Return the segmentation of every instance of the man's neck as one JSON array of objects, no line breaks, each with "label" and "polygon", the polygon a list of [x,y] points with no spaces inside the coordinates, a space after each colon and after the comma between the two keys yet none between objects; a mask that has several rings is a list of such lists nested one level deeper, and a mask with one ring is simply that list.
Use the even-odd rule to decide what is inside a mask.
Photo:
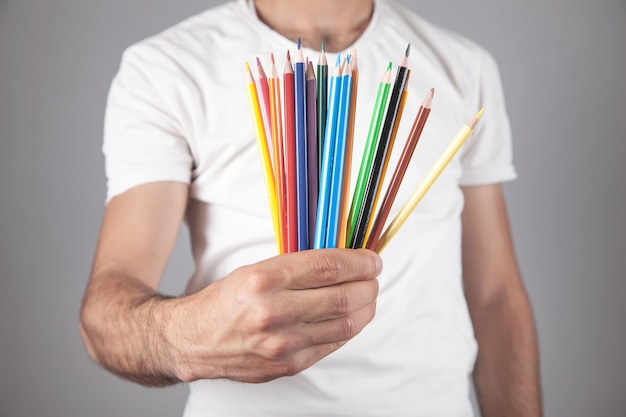
[{"label": "man's neck", "polygon": [[367,28],[372,16],[374,5],[374,0],[254,0],[258,16],[263,22],[282,35],[295,42],[300,37],[303,46],[318,50],[323,40],[326,51],[335,52],[344,50],[355,42]]}]

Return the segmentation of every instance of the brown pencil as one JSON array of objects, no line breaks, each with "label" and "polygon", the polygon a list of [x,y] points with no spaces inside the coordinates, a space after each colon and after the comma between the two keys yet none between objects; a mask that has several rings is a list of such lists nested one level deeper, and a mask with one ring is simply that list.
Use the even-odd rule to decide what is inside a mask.
[{"label": "brown pencil", "polygon": [[375,249],[384,226],[404,176],[430,112],[434,93],[434,89],[431,88],[419,110],[414,121],[412,128],[393,175],[389,186],[385,195],[373,226],[369,235],[366,247],[369,249]]}]

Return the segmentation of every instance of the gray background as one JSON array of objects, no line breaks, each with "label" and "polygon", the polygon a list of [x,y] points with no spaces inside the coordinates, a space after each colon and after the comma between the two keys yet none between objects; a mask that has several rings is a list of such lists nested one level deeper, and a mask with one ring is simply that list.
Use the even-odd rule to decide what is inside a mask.
[{"label": "gray background", "polygon": [[[625,306],[622,299],[626,294],[625,240],[626,120],[626,3],[622,0],[532,0],[514,3],[500,0],[405,2],[427,18],[464,34],[489,48],[500,64],[515,140],[516,165],[521,178],[506,186],[517,252],[537,318],[546,414],[550,416],[626,416]],[[206,0],[113,0],[94,2],[79,0],[0,0],[0,416],[175,416],[181,413],[187,388],[146,389],[113,377],[88,361],[77,328],[79,305],[88,274],[104,202],[103,160],[100,151],[103,111],[106,93],[124,47],[217,2]],[[192,269],[184,230],[164,280],[163,290],[178,294]]]}]

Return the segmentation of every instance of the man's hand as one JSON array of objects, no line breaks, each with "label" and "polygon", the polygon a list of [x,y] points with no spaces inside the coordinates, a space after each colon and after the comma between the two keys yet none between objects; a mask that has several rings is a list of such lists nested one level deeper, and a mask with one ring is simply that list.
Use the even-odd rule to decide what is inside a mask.
[{"label": "man's hand", "polygon": [[340,347],[362,330],[373,319],[378,291],[377,276],[381,269],[380,258],[372,252],[364,250],[314,250],[284,255],[238,269],[225,278],[197,293],[180,301],[176,309],[181,315],[170,324],[169,333],[178,340],[169,340],[176,350],[178,378],[187,381],[203,378],[222,377],[245,382],[263,382],[283,376],[297,374]]},{"label": "man's hand", "polygon": [[278,256],[252,265],[241,267],[219,281],[192,295],[179,298],[164,297],[157,292],[158,284],[183,219],[187,198],[187,185],[179,183],[165,182],[138,186],[113,199],[106,209],[91,277],[83,301],[80,328],[89,355],[102,366],[123,377],[147,385],[163,385],[205,378],[227,378],[239,381],[260,382],[298,373],[337,349],[361,331],[374,316],[378,285],[376,278],[381,270],[381,259],[369,250],[336,249],[314,250]]}]

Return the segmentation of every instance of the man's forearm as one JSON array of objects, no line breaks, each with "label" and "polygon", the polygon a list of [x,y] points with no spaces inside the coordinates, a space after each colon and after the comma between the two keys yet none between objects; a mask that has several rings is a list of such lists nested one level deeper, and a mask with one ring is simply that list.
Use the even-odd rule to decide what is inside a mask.
[{"label": "man's forearm", "polygon": [[91,358],[105,368],[118,375],[143,385],[154,386],[164,386],[180,382],[176,376],[167,339],[164,335],[165,326],[168,319],[166,312],[172,306],[165,306],[177,301],[163,297],[139,281],[118,273],[103,271],[93,277],[82,306],[80,320],[80,330]]},{"label": "man's forearm", "polygon": [[537,345],[534,324],[529,302],[523,289],[507,291],[508,292],[489,305],[472,308],[472,318],[479,349],[475,370],[473,375],[479,404],[483,417],[491,417],[518,416],[533,417],[542,415]]}]

